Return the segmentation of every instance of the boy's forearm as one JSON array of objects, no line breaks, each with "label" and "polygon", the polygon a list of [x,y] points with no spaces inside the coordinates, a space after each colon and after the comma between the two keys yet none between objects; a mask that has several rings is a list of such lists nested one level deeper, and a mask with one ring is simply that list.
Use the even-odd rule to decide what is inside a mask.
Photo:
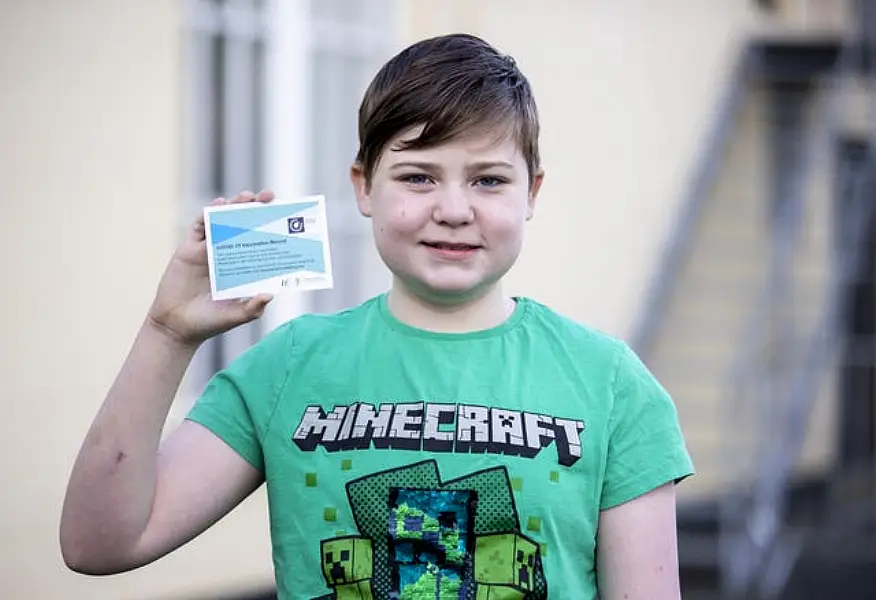
[{"label": "boy's forearm", "polygon": [[87,434],[72,472],[63,511],[61,526],[61,545],[65,559],[72,569],[90,570],[88,556],[116,556],[133,547],[148,523],[155,491],[157,452],[166,418],[183,376],[197,347],[181,343],[148,319],[140,329],[128,356]]}]

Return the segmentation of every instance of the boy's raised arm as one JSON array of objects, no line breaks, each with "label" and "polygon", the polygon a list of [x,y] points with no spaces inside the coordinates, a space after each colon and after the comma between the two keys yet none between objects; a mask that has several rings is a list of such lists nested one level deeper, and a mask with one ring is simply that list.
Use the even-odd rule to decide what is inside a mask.
[{"label": "boy's raised arm", "polygon": [[[139,331],[128,356],[89,429],[72,470],[63,507],[60,529],[61,550],[66,564],[75,571],[92,574],[109,574],[132,569],[154,560],[186,542],[220,518],[255,489],[263,479],[260,473],[216,436],[199,425],[186,421],[161,444],[161,433],[175,394],[196,349],[208,338],[259,317],[271,297],[261,295],[245,302],[231,301],[213,302],[210,297],[203,219],[198,219],[168,265],[149,313]],[[270,201],[274,195],[266,191],[257,196],[245,192],[231,202]]]}]

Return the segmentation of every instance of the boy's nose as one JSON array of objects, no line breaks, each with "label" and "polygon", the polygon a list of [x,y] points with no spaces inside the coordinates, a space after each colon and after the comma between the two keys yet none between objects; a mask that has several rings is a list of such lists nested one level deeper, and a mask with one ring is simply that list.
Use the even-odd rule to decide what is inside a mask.
[{"label": "boy's nose", "polygon": [[458,226],[471,222],[474,217],[473,208],[465,192],[460,190],[447,190],[438,197],[434,208],[433,217],[437,222],[446,224],[452,226]]}]

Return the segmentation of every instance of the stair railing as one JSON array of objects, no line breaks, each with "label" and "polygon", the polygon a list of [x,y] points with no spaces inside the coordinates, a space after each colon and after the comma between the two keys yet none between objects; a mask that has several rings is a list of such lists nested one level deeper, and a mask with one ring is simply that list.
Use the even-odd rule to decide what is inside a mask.
[{"label": "stair railing", "polygon": [[[837,63],[831,73],[824,112],[816,118],[806,159],[796,169],[796,185],[777,220],[768,277],[752,316],[738,362],[731,375],[737,400],[754,402],[763,426],[757,458],[759,465],[750,489],[740,489],[728,494],[722,502],[720,544],[724,593],[731,598],[777,598],[784,587],[803,542],[803,535],[785,527],[788,483],[800,454],[821,380],[830,364],[839,340],[838,316],[844,303],[846,283],[858,267],[862,252],[862,240],[874,215],[874,206],[864,178],[870,178],[876,165],[872,152],[852,187],[852,202],[845,216],[851,225],[837,250],[836,268],[831,271],[827,291],[815,325],[802,344],[787,328],[794,327],[780,320],[780,329],[773,328],[774,317],[792,294],[795,241],[801,232],[806,205],[805,181],[814,161],[835,156],[840,129],[837,125],[844,82],[857,71],[856,61],[863,47],[861,35],[857,33],[844,40]],[[875,127],[871,138],[876,141]]]},{"label": "stair railing", "polygon": [[731,134],[737,122],[738,108],[741,104],[747,89],[745,81],[752,69],[754,58],[750,48],[746,48],[741,54],[730,76],[713,118],[713,124],[706,137],[703,148],[698,152],[699,163],[694,170],[692,183],[687,187],[687,194],[680,204],[678,215],[675,219],[654,276],[647,291],[639,313],[638,321],[634,324],[630,338],[630,346],[640,355],[647,356],[654,340],[657,329],[666,313],[666,307],[677,281],[684,260],[689,254],[695,226],[721,168],[723,155]]}]

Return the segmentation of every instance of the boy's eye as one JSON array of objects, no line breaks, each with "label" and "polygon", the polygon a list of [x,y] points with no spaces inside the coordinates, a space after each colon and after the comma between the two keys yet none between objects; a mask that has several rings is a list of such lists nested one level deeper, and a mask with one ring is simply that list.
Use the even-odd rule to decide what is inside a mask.
[{"label": "boy's eye", "polygon": [[407,174],[403,175],[399,178],[402,182],[417,186],[426,185],[431,182],[431,178],[427,175],[423,174]]},{"label": "boy's eye", "polygon": [[488,187],[490,188],[495,187],[508,182],[503,178],[492,176],[484,176],[476,179],[476,184],[482,187]]}]

